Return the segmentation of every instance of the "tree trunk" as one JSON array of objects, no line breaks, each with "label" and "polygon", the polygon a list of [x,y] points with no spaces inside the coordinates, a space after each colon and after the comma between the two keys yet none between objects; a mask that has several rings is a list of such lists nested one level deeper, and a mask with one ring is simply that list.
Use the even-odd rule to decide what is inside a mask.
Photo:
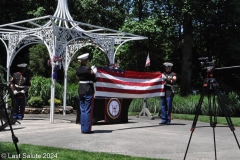
[{"label": "tree trunk", "polygon": [[138,16],[140,22],[142,19],[143,5],[143,4],[142,0],[139,0],[138,3],[138,8],[139,18]]},{"label": "tree trunk", "polygon": [[192,65],[192,28],[192,16],[186,13],[185,12],[184,17],[183,31],[182,48],[182,62],[181,73],[181,77],[180,94],[183,96],[185,96],[189,94],[191,89],[191,85]]}]

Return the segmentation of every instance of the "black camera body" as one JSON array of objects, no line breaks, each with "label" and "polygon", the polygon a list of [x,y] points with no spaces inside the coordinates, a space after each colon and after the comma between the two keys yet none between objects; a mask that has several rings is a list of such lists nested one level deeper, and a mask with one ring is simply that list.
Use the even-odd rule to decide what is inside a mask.
[{"label": "black camera body", "polygon": [[197,59],[202,62],[199,63],[201,64],[201,68],[204,70],[211,70],[215,68],[215,63],[214,62],[210,62],[208,61],[208,57],[202,57]]}]

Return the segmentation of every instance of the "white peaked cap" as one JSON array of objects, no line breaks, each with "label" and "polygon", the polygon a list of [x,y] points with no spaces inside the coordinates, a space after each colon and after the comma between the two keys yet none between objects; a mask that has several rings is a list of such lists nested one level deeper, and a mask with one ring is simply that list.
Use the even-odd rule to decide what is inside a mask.
[{"label": "white peaked cap", "polygon": [[25,63],[21,64],[16,65],[19,67],[26,67],[28,65]]},{"label": "white peaked cap", "polygon": [[82,60],[88,59],[89,53],[84,53],[86,54],[83,54],[77,57],[77,59]]},{"label": "white peaked cap", "polygon": [[173,65],[173,64],[169,62],[166,62],[162,64],[167,67],[172,67]]}]

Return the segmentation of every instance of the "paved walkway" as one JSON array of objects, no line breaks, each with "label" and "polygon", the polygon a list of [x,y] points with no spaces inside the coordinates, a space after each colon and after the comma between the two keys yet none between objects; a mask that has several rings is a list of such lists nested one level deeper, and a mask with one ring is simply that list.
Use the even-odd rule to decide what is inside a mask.
[{"label": "paved walkway", "polygon": [[[54,124],[50,123],[49,115],[27,115],[26,113],[25,118],[21,123],[13,126],[15,135],[19,138],[19,144],[28,144],[48,146],[90,151],[97,152],[105,152],[119,154],[142,157],[157,158],[164,158],[174,160],[179,160],[183,159],[186,150],[190,135],[190,129],[192,125],[192,121],[179,120],[175,119],[173,120],[171,125],[159,125],[160,119],[151,120],[147,118],[138,118],[131,116],[129,118],[129,123],[121,124],[108,124],[100,123],[93,126],[94,134],[81,134],[79,124],[75,124],[75,114],[69,114],[65,116],[61,115],[54,115]],[[213,128],[209,127],[202,127],[210,125],[208,123],[197,122],[198,128],[194,131],[186,160],[214,160]],[[218,126],[215,130],[216,132],[217,160],[240,160],[240,151],[233,134],[228,127],[222,127]],[[12,142],[11,134],[9,130],[0,132],[0,141],[5,142]],[[235,133],[239,141],[240,139],[240,128],[237,127]]]}]

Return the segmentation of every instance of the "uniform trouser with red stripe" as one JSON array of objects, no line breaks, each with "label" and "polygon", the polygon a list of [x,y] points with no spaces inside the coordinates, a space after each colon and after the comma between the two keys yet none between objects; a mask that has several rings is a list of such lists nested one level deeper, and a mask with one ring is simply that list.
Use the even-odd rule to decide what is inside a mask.
[{"label": "uniform trouser with red stripe", "polygon": [[20,119],[24,117],[25,107],[26,102],[25,97],[17,97],[16,95],[15,100],[15,110],[14,115],[16,115],[19,119],[20,117]]},{"label": "uniform trouser with red stripe", "polygon": [[81,116],[80,120],[81,128],[81,132],[89,132],[91,131],[92,123],[92,116],[94,100],[93,95],[81,95],[79,96],[80,104],[80,111]]},{"label": "uniform trouser with red stripe", "polygon": [[171,118],[172,106],[173,97],[161,97],[160,102],[161,106],[162,118],[162,123],[169,123],[171,122]]}]

